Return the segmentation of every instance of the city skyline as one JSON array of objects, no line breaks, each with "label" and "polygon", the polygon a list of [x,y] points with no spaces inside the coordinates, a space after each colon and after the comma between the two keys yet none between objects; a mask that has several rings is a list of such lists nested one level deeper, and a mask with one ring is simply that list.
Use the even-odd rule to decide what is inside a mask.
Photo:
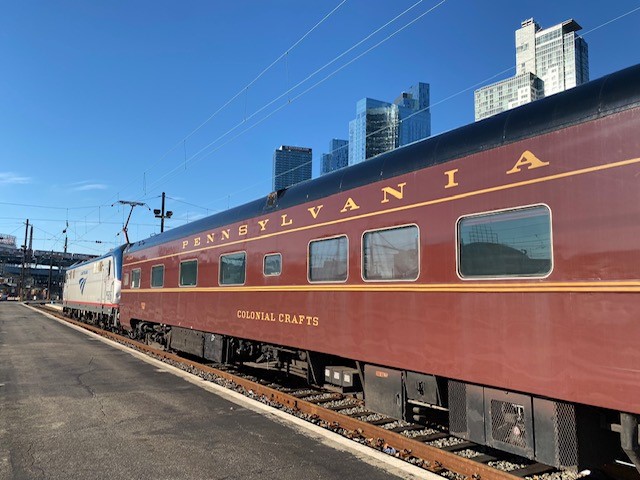
[{"label": "city skyline", "polygon": [[[34,225],[34,248],[61,251],[67,236],[70,251],[97,254],[123,242],[121,228],[129,212],[117,200],[139,201],[154,209],[160,207],[160,192],[167,191],[167,206],[175,215],[164,226],[168,229],[266,195],[272,190],[272,151],[278,144],[305,145],[321,154],[331,138],[346,139],[355,103],[363,97],[393,99],[401,89],[420,80],[430,83],[432,135],[473,122],[473,90],[514,75],[513,33],[524,19],[533,18],[545,27],[573,17],[583,28],[579,33],[588,41],[592,79],[639,62],[636,51],[622,47],[639,43],[640,33],[634,28],[640,13],[636,2],[622,1],[613,5],[587,4],[573,0],[556,4],[499,1],[490,9],[469,0],[395,3],[354,1],[303,5],[285,0],[268,8],[258,2],[245,9],[235,5],[160,5],[144,0],[129,5],[95,4],[66,0],[55,6],[40,0],[24,4],[7,4],[0,23],[0,52],[6,63],[0,82],[0,218],[0,233],[22,238],[26,218]],[[134,210],[129,228],[131,240],[139,240],[159,232],[159,223],[145,206]],[[291,18],[293,28],[274,33],[263,26]],[[320,155],[314,159],[313,177],[319,176]]]}]

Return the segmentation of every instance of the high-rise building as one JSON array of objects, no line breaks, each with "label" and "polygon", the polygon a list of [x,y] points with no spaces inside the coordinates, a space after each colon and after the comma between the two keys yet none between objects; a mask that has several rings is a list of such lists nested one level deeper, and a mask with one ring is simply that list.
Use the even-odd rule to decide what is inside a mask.
[{"label": "high-rise building", "polygon": [[544,82],[533,73],[524,73],[508,79],[500,81],[475,91],[475,120],[477,121],[482,119],[539,99],[544,97]]},{"label": "high-rise building", "polygon": [[479,89],[475,91],[475,120],[481,119],[584,83],[589,81],[588,47],[586,42],[575,33],[582,28],[577,22],[571,19],[543,30],[532,18],[521,22],[521,28],[515,32],[516,56],[516,76]]},{"label": "high-rise building", "polygon": [[430,136],[431,132],[431,118],[429,108],[429,84],[420,82],[404,92],[392,103],[366,98],[359,100],[356,105],[356,118],[349,123],[349,165],[355,164],[382,153],[418,140]]},{"label": "high-rise building", "polygon": [[335,139],[331,139],[329,146],[329,152],[322,155],[321,175],[343,168],[348,166],[348,154],[349,152],[348,147],[349,143],[347,140]]},{"label": "high-rise building", "polygon": [[357,102],[356,109],[356,118],[349,123],[349,164],[352,165],[363,161],[376,155],[395,148],[397,144],[398,113],[395,105],[385,102],[368,98],[364,98]]},{"label": "high-rise building", "polygon": [[420,82],[418,84],[410,87],[407,91],[402,93],[393,103],[398,106],[400,124],[398,132],[399,139],[398,146],[403,146],[416,141],[431,136],[431,128],[430,93],[429,84]]},{"label": "high-rise building", "polygon": [[273,190],[275,191],[287,188],[293,185],[311,178],[312,162],[312,148],[289,146],[284,145],[275,150],[273,158]]}]

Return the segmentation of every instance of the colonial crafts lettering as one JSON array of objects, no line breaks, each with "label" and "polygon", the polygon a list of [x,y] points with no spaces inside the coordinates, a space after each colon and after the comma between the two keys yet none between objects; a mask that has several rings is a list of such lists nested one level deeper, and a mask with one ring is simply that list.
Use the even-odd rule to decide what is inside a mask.
[{"label": "colonial crafts lettering", "polygon": [[315,327],[319,327],[319,317],[305,314],[305,313],[278,312],[255,310],[237,310],[236,317],[242,320],[252,320],[270,322],[293,325]]}]

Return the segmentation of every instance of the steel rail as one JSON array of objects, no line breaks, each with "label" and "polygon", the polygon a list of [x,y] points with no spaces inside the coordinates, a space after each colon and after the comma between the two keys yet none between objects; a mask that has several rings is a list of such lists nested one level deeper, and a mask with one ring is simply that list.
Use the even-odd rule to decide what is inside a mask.
[{"label": "steel rail", "polygon": [[424,462],[423,468],[437,474],[445,469],[475,480],[522,480],[519,477],[464,457],[425,444],[402,435],[345,415],[253,381],[240,377],[228,372],[211,367],[147,345],[115,333],[81,322],[67,318],[56,312],[56,317],[77,326],[120,343],[124,343],[150,354],[194,368],[204,373],[209,373],[229,381],[268,400],[305,414],[315,416],[333,427],[355,432],[360,437],[373,439],[378,446],[386,445],[408,456],[414,457]]}]

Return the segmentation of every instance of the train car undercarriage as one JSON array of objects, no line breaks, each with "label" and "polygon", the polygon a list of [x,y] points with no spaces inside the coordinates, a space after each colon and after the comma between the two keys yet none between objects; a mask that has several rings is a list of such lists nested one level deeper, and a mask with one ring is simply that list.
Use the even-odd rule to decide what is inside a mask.
[{"label": "train car undercarriage", "polygon": [[133,323],[129,335],[145,343],[191,355],[220,364],[240,364],[277,371],[304,378],[310,384],[347,393],[364,398],[368,409],[395,418],[422,424],[443,419],[448,423],[451,434],[475,443],[511,453],[562,469],[578,471],[612,462],[623,457],[624,451],[638,469],[640,462],[638,418],[634,415],[482,386],[422,373],[388,368],[327,355],[206,332],[139,321]]}]

